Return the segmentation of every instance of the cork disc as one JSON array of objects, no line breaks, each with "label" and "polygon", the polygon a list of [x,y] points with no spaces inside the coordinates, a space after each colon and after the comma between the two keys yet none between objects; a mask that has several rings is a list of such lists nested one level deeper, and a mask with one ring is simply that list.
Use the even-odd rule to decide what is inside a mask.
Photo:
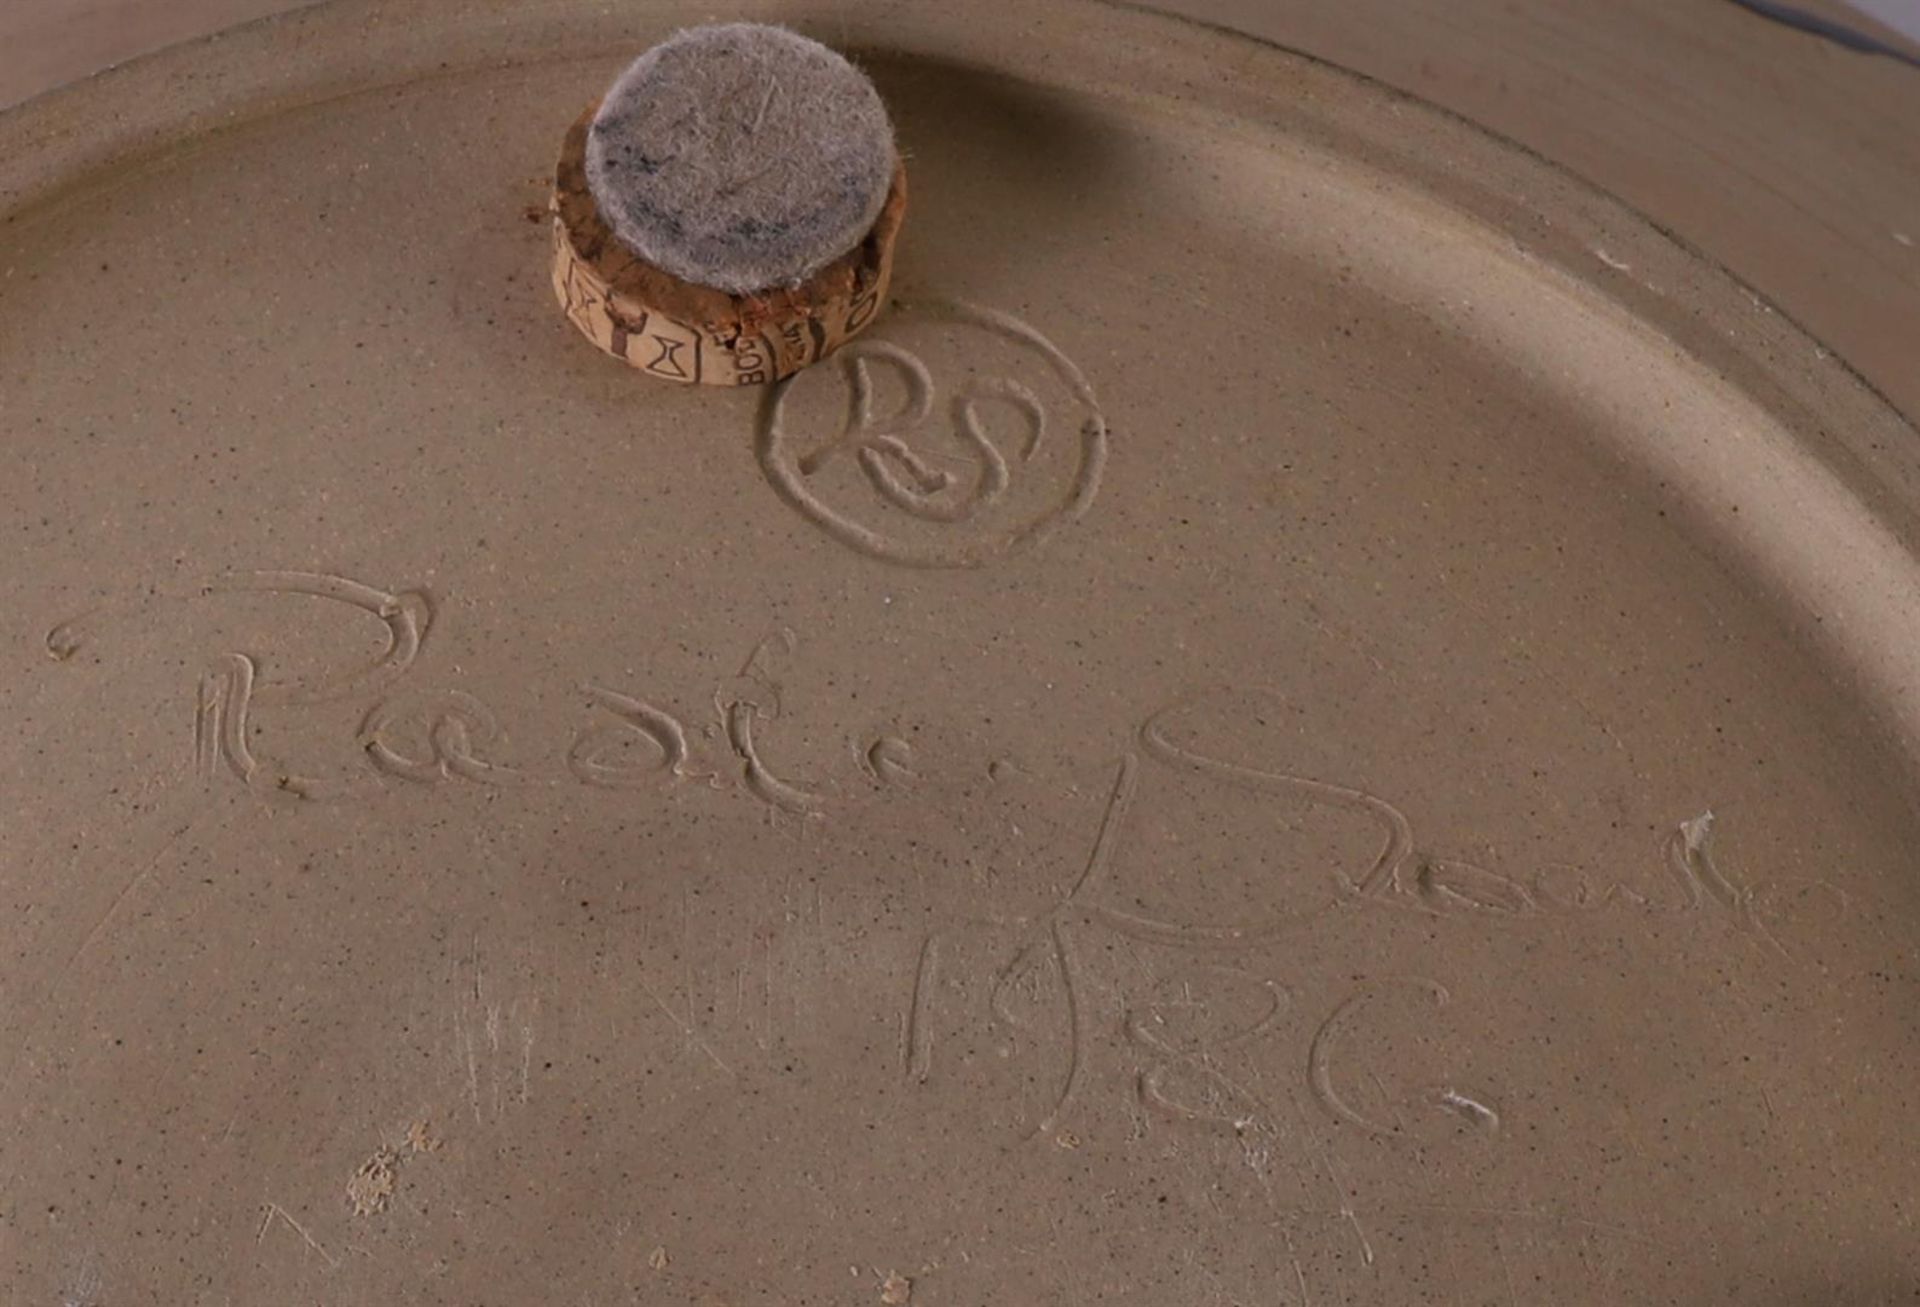
[{"label": "cork disc", "polygon": [[584,167],[594,197],[618,237],[636,253],[686,281],[742,294],[800,283],[865,240],[880,215],[899,165],[890,122],[873,84],[840,54],[785,27],[738,23],[689,28],[639,56],[610,87],[593,117]]},{"label": "cork disc", "polygon": [[588,138],[598,108],[584,113],[563,136],[553,182],[551,281],[559,308],[582,336],[603,352],[653,378],[684,384],[757,386],[785,378],[819,361],[870,325],[884,305],[908,197],[904,166],[896,163],[880,210],[860,241],[795,284],[739,293],[692,283],[639,256],[618,237],[588,182]]},{"label": "cork disc", "polygon": [[552,303],[548,206],[556,141],[636,49],[706,15],[697,5],[344,0],[120,70],[0,117],[0,408],[6,439],[0,950],[0,1279],[20,1302],[891,1304],[1883,1303],[1913,1290],[1920,1153],[1904,1144],[1920,1090],[1914,763],[1920,744],[1920,439],[1832,353],[1715,268],[1551,165],[1324,63],[1129,10],[1033,0],[895,7],[797,0],[778,17],[860,57],[892,110],[915,194],[885,313],[832,356],[771,388],[667,387],[586,350]]}]

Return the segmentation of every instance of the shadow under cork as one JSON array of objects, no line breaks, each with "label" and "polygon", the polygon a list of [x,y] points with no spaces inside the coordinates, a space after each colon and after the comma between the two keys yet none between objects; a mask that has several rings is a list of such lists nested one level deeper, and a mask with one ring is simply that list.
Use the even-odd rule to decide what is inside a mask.
[{"label": "shadow under cork", "polygon": [[1061,247],[1098,243],[1111,229],[1116,207],[1138,201],[1152,170],[1139,137],[1082,95],[1025,82],[978,66],[887,51],[853,51],[851,56],[873,78],[890,110],[909,175],[909,207],[900,258],[911,279],[949,277],[991,269],[995,280],[1016,287],[1027,270]]}]

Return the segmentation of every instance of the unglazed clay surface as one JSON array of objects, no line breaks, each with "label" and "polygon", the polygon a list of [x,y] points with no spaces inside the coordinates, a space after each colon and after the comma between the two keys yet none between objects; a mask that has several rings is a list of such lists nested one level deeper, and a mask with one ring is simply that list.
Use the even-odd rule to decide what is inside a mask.
[{"label": "unglazed clay surface", "polygon": [[9,441],[0,691],[0,1278],[10,1303],[1095,1303],[1886,1302],[1914,1287],[1916,1000],[1913,768],[1920,737],[1920,442],[1850,371],[1735,282],[1570,176],[1411,100],[1284,52],[1130,11],[996,2],[981,10],[780,5],[796,28],[857,53],[888,101],[916,191],[885,316],[840,352],[774,390],[670,389],[600,357],[560,317],[546,282],[545,177],[559,134],[634,50],[703,14],[662,4],[649,31],[590,3],[339,6],[145,64],[0,119],[0,415]]}]

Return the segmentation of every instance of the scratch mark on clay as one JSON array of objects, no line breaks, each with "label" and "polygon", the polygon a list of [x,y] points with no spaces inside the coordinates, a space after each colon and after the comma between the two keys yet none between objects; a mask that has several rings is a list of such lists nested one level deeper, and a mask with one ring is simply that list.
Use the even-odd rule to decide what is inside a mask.
[{"label": "scratch mark on clay", "polygon": [[262,1221],[256,1236],[256,1243],[261,1242],[276,1217],[296,1232],[311,1249],[319,1254],[330,1268],[338,1268],[339,1262],[321,1246],[305,1228],[283,1208],[274,1202],[268,1202],[263,1205]]},{"label": "scratch mark on clay", "polygon": [[198,819],[197,814],[190,817],[166,838],[158,849],[127,882],[78,943],[62,968],[63,973],[71,968],[105,930],[124,904],[149,880],[166,857],[191,831]]},{"label": "scratch mark on clay", "polygon": [[100,1307],[103,1284],[97,1252],[89,1251],[69,1281],[69,1287],[61,1292],[61,1307]]},{"label": "scratch mark on clay", "polygon": [[1601,1222],[1542,1209],[1502,1208],[1455,1204],[1411,1204],[1379,1207],[1374,1210],[1391,1214],[1435,1214],[1454,1217],[1477,1216],[1499,1221],[1513,1220],[1567,1227],[1597,1234],[1629,1239],[1650,1247],[1656,1242],[1642,1230]]},{"label": "scratch mark on clay", "polygon": [[471,1031],[467,1027],[461,1011],[457,1006],[454,1015],[456,1046],[456,1053],[464,1053],[464,1061],[467,1077],[468,1097],[472,1114],[477,1125],[483,1123],[480,1101],[476,1051]]},{"label": "scratch mark on clay", "polygon": [[[643,990],[661,1011],[682,1031],[686,1038],[705,1053],[719,1069],[731,1077],[737,1074],[698,1033],[691,1023],[683,1019],[668,1005],[643,974],[636,973],[636,979]],[[691,1012],[692,999],[689,991],[688,1003]]]},{"label": "scratch mark on clay", "polygon": [[[1301,1307],[1311,1307],[1311,1299],[1306,1279],[1290,1226],[1283,1223],[1281,1227],[1282,1238],[1295,1276],[1300,1295]],[[1268,1189],[1269,1204],[1273,1201],[1271,1190],[1262,1176],[1262,1185]]]},{"label": "scratch mark on clay", "polygon": [[1084,1071],[1085,1056],[1083,1047],[1090,1033],[1083,1011],[1076,978],[1077,968],[1070,944],[1066,925],[1056,920],[1050,930],[1054,955],[1058,964],[1066,997],[1070,1045],[1069,1065],[1061,1092],[1054,1107],[1035,1129],[1032,1138],[1052,1134],[1071,1107]]},{"label": "scratch mark on clay", "polygon": [[1506,1253],[1500,1231],[1496,1229],[1493,1233],[1492,1242],[1502,1269],[1510,1307],[1518,1307],[1519,1301],[1513,1278],[1512,1267]]},{"label": "scratch mark on clay", "polygon": [[780,627],[758,642],[741,665],[739,677],[753,681],[773,693],[773,703],[760,705],[778,714],[780,681],[778,675],[778,665],[793,655],[798,645],[797,636],[791,628]]},{"label": "scratch mark on clay", "polygon": [[1351,1193],[1347,1186],[1340,1178],[1330,1152],[1323,1147],[1320,1152],[1329,1179],[1338,1193],[1340,1214],[1352,1227],[1360,1243],[1364,1263],[1370,1267],[1375,1261],[1375,1252],[1359,1219]]},{"label": "scratch mark on clay", "polygon": [[218,707],[219,701],[217,684],[211,676],[201,678],[196,702],[194,724],[194,775],[210,779],[218,768]]},{"label": "scratch mark on clay", "polygon": [[531,1016],[524,1018],[519,1028],[521,1043],[521,1058],[519,1100],[523,1105],[528,1101],[531,1057],[535,1036]]},{"label": "scratch mark on clay", "polygon": [[1137,784],[1138,760],[1136,755],[1129,753],[1122,758],[1101,824],[1084,870],[1068,896],[1069,902],[1085,891],[1096,889],[1105,877],[1117,839],[1120,819],[1131,803]]},{"label": "scratch mark on clay", "polygon": [[501,1007],[497,1004],[491,1004],[486,1010],[486,1032],[491,1056],[490,1061],[492,1077],[492,1098],[496,1118],[502,1113],[502,1084],[501,1061],[499,1057],[501,1042]]},{"label": "scratch mark on clay", "polygon": [[1037,957],[1046,942],[1043,938],[1023,946],[996,976],[989,1001],[994,1018],[1011,1029],[1018,1030],[1025,1029],[1028,1023],[1013,1010],[1011,1001],[1015,987],[1027,984]]},{"label": "scratch mark on clay", "polygon": [[1367,1071],[1368,1078],[1375,1088],[1382,1102],[1388,1102],[1394,1118],[1394,1129],[1404,1129],[1406,1124],[1405,1117],[1397,1104],[1392,1103],[1392,1096],[1376,1071],[1370,1067]]},{"label": "scratch mark on clay", "polygon": [[[1537,656],[1525,640],[1517,636],[1509,636],[1505,644],[1553,686],[1586,721],[1608,739],[1638,774],[1640,769],[1633,752],[1575,685],[1553,671],[1546,660]],[[1453,587],[1444,568],[1435,578],[1452,599],[1484,620],[1491,626],[1497,625],[1497,618],[1485,605]]]},{"label": "scratch mark on clay", "polygon": [[931,1007],[938,965],[938,938],[930,934],[923,944],[917,969],[908,1029],[907,1052],[907,1075],[915,1082],[925,1082],[930,1075],[932,1054]]}]

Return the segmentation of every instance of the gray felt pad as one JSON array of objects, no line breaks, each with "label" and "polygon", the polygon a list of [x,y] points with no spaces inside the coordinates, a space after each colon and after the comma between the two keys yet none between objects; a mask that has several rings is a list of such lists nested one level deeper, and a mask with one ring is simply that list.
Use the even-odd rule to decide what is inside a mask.
[{"label": "gray felt pad", "polygon": [[591,127],[586,152],[587,179],[595,201],[619,239],[639,256],[685,280],[735,293],[795,284],[856,245],[869,231],[885,201],[896,160],[891,125],[879,96],[866,76],[829,48],[785,29],[752,23],[689,28],[645,53],[609,89]]}]

